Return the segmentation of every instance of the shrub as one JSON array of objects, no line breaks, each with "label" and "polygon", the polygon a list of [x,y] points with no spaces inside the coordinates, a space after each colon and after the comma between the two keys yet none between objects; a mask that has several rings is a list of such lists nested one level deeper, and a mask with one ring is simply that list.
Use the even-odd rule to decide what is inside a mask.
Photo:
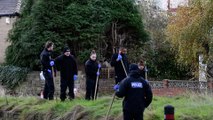
[{"label": "shrub", "polygon": [[10,89],[13,89],[19,85],[26,79],[27,75],[27,74],[29,71],[30,70],[26,68],[22,68],[14,66],[0,66],[0,80],[1,84],[5,86]]}]

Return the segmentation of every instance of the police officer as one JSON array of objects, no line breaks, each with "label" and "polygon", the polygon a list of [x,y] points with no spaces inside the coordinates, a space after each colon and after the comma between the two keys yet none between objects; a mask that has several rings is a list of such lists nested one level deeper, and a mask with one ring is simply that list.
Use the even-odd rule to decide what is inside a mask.
[{"label": "police officer", "polygon": [[66,46],[63,50],[63,54],[59,56],[55,59],[55,62],[57,67],[60,71],[60,80],[61,78],[60,83],[60,97],[61,101],[65,101],[67,94],[66,95],[67,86],[69,91],[68,94],[70,100],[71,100],[75,98],[74,91],[74,80],[77,80],[77,64],[73,56],[71,55],[70,48]]},{"label": "police officer", "polygon": [[[127,52],[126,48],[122,47],[120,47],[119,50],[119,52],[115,54],[114,53],[111,59],[111,66],[113,66],[115,70],[115,82],[116,84],[120,82],[125,78],[126,78],[126,74],[124,70],[125,69],[128,74],[129,67],[128,58],[127,60],[126,52]],[[124,64],[124,68],[122,65],[121,60],[122,60]]]},{"label": "police officer", "polygon": [[121,98],[124,97],[123,104],[123,112],[124,120],[143,120],[143,113],[146,107],[147,108],[149,106],[152,101],[153,94],[152,93],[151,87],[149,86],[148,82],[141,77],[138,71],[138,65],[136,64],[131,64],[130,67],[130,73],[127,78],[126,78],[120,83],[120,87],[119,85],[115,85],[114,88],[116,91],[116,96],[121,97]]},{"label": "police officer", "polygon": [[54,85],[53,76],[52,72],[55,72],[53,71],[52,70],[53,65],[54,67],[54,62],[51,58],[51,54],[53,50],[53,44],[54,46],[53,42],[49,41],[47,41],[45,45],[45,47],[41,54],[40,55],[40,59],[41,61],[43,74],[45,78],[44,94],[44,99],[46,99],[53,100],[54,98]]},{"label": "police officer", "polygon": [[[101,65],[96,61],[97,57],[96,52],[93,50],[90,55],[90,59],[86,61],[85,65],[86,79],[86,92],[85,99],[88,100],[94,99],[95,89],[96,82],[96,78],[99,77],[100,74],[98,70],[99,69],[101,68]],[[96,93],[95,97],[97,95]]]}]

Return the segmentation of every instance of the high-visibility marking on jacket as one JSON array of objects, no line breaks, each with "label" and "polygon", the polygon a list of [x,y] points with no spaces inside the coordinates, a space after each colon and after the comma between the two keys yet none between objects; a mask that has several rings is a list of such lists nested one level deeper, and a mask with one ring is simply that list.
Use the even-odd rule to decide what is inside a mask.
[{"label": "high-visibility marking on jacket", "polygon": [[143,84],[140,82],[131,82],[131,87],[134,88],[143,88]]}]

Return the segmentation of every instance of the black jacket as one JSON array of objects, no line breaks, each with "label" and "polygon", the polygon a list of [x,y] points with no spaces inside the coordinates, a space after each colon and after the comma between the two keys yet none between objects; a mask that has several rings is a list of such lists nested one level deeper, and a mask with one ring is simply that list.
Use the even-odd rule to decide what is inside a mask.
[{"label": "black jacket", "polygon": [[94,61],[90,59],[86,61],[85,66],[85,71],[87,80],[96,80],[97,75],[96,74],[98,70],[98,62],[96,61]]},{"label": "black jacket", "polygon": [[139,73],[142,78],[147,79],[145,77],[145,73],[146,73],[144,69],[140,70],[139,69]]},{"label": "black jacket", "polygon": [[147,107],[148,107],[152,100],[153,95],[152,92],[151,88],[146,80],[145,80],[139,75],[138,71],[131,71],[128,77],[123,80],[120,84],[119,91],[116,92],[116,96],[121,97],[125,97],[123,103],[123,109],[129,111],[142,111]]},{"label": "black jacket", "polygon": [[44,49],[40,55],[40,58],[42,66],[42,71],[47,71],[48,69],[51,70],[50,62],[51,58],[51,52],[46,49]]},{"label": "black jacket", "polygon": [[[116,61],[117,57],[118,57],[118,53],[117,53],[113,55],[111,59],[111,66],[114,67],[115,71],[115,75],[119,78],[126,78],[126,75],[123,68],[121,61]],[[122,58],[127,74],[129,70],[129,65],[128,60],[126,56],[127,55],[121,54],[122,56]]]},{"label": "black jacket", "polygon": [[75,60],[73,56],[69,56],[62,55],[58,56],[55,60],[55,62],[57,67],[60,71],[61,79],[64,80],[72,80],[73,82],[73,76],[76,75],[77,75],[77,65]]}]

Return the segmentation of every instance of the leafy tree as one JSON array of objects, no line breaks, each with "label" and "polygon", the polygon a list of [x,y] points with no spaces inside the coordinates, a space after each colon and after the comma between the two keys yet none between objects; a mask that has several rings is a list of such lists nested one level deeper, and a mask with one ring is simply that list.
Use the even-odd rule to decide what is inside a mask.
[{"label": "leafy tree", "polygon": [[[205,0],[207,1],[199,0],[195,0],[197,1],[192,1],[191,5],[188,7],[179,7],[176,14],[170,17],[169,24],[167,28],[167,31],[168,41],[172,46],[175,52],[177,52],[176,57],[178,61],[179,62],[191,66],[192,70],[196,71],[198,68],[198,54],[201,54],[200,53],[205,55],[205,60],[209,67],[208,67],[210,71],[213,71],[212,61],[212,39],[213,15],[213,1],[211,0]],[[211,77],[212,75],[213,77],[213,72],[212,73]]]},{"label": "leafy tree", "polygon": [[22,12],[21,16],[14,25],[14,27],[11,31],[9,36],[9,40],[11,44],[8,48],[6,54],[6,62],[9,64],[37,69],[39,65],[39,55],[43,48],[44,43],[48,40],[54,41],[56,47],[54,57],[60,53],[60,49],[66,44],[70,46],[73,54],[77,56],[83,62],[88,56],[89,50],[90,50],[95,48],[102,57],[110,58],[114,47],[121,46],[131,47],[135,45],[142,45],[142,43],[148,40],[146,32],[144,31],[143,24],[141,20],[142,19],[137,9],[134,5],[132,0],[82,0],[70,0],[24,0],[23,3]]},{"label": "leafy tree", "polygon": [[145,29],[150,35],[150,41],[146,42],[144,47],[140,50],[141,52],[141,57],[145,59],[147,63],[149,70],[149,76],[161,79],[166,79],[164,78],[173,79],[185,79],[189,77],[188,72],[187,73],[188,68],[185,66],[178,64],[175,59],[175,54],[174,52],[170,50],[171,45],[167,42],[165,42],[166,37],[165,30],[167,26],[168,22],[167,12],[161,10],[154,1],[150,1],[146,2],[142,2],[140,5],[139,3],[140,11],[141,15],[142,13]]}]

